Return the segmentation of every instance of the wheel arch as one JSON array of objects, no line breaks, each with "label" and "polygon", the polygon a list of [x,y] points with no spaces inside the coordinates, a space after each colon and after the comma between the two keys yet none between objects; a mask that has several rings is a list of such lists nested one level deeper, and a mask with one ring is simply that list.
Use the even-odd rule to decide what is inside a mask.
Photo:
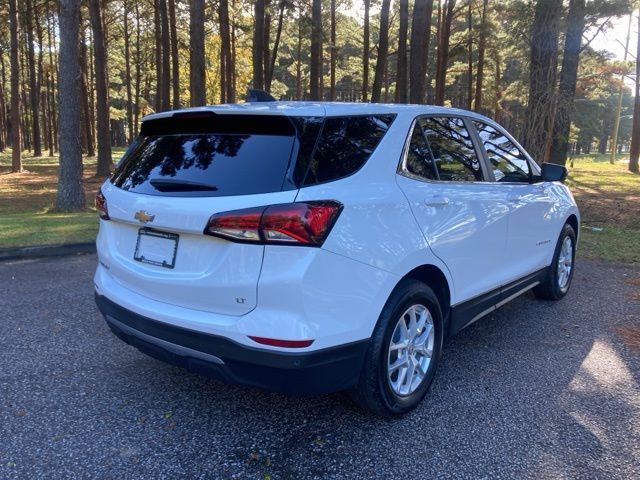
[{"label": "wheel arch", "polygon": [[442,315],[445,322],[445,328],[449,321],[451,308],[451,289],[446,276],[442,270],[436,266],[431,264],[425,264],[414,268],[405,275],[403,279],[408,278],[420,281],[426,284],[433,290],[437,297],[442,310]]},{"label": "wheel arch", "polygon": [[579,237],[579,221],[577,217],[573,212],[567,219],[565,223],[570,225],[573,229],[576,235],[577,240]]}]

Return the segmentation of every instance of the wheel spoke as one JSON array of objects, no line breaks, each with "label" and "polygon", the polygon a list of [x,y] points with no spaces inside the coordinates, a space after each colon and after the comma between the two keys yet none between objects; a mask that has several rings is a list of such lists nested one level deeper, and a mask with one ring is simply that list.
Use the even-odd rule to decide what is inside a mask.
[{"label": "wheel spoke", "polygon": [[408,364],[409,363],[409,359],[407,355],[406,354],[402,356],[397,358],[395,362],[393,364],[389,365],[388,370],[390,374],[399,368]]}]

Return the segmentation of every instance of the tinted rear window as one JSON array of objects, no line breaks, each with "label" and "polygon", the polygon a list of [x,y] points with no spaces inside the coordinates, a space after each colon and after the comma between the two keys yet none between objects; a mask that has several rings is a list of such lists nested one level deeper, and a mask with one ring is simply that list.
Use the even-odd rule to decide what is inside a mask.
[{"label": "tinted rear window", "polygon": [[[382,139],[393,121],[396,115],[372,115],[366,116],[331,117],[326,118],[317,144],[315,153],[308,167],[301,185],[306,186],[332,181],[351,175],[361,168],[369,158]],[[300,171],[304,166],[301,162],[296,170]]]},{"label": "tinted rear window", "polygon": [[393,121],[394,115],[320,118],[306,117],[219,115],[205,112],[192,115],[179,115],[143,122],[140,137],[129,148],[119,163],[111,180],[114,185],[122,189],[142,194],[174,196],[226,196],[267,193],[293,189],[343,178],[355,172],[368,160]]}]

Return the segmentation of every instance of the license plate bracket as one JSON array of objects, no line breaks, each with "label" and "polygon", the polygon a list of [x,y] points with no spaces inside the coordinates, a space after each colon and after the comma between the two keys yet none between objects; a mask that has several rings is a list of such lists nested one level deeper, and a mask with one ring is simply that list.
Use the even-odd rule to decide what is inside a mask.
[{"label": "license plate bracket", "polygon": [[144,227],[138,230],[137,242],[134,254],[134,260],[144,263],[150,264],[170,269],[175,268],[176,257],[179,239],[179,234],[164,232]]}]

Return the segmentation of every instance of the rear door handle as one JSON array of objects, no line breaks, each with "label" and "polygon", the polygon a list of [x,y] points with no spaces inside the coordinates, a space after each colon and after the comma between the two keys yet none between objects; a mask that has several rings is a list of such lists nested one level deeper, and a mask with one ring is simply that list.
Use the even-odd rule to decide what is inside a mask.
[{"label": "rear door handle", "polygon": [[425,205],[434,207],[437,206],[444,206],[449,204],[449,199],[446,197],[438,196],[434,196],[424,201]]}]

